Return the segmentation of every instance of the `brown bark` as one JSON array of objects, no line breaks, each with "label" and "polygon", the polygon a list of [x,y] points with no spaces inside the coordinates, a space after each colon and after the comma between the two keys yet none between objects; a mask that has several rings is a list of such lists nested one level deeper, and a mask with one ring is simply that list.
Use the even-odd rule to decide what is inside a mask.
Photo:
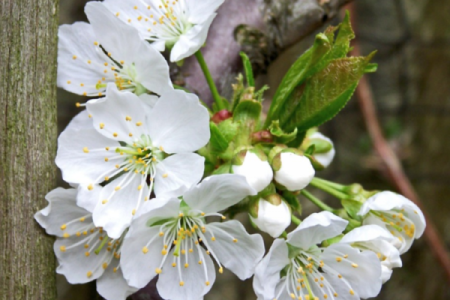
[{"label": "brown bark", "polygon": [[0,105],[2,112],[0,116],[0,293],[0,300],[42,299],[49,300],[56,299],[55,270],[55,261],[52,248],[52,239],[44,234],[32,216],[46,205],[44,195],[54,187],[55,175],[54,157],[56,148],[57,129],[56,116],[56,44],[57,38],[58,0],[1,0],[0,6]]}]

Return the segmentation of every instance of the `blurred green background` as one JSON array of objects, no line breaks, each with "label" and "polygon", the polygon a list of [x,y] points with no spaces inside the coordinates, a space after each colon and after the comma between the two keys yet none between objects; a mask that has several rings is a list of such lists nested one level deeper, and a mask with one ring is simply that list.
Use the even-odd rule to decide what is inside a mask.
[{"label": "blurred green background", "polygon": [[[357,26],[356,30],[362,53],[367,54],[375,49],[379,50],[374,60],[379,64],[378,72],[368,76],[385,134],[403,163],[407,173],[444,240],[446,247],[450,246],[450,142],[450,0],[355,0]],[[343,183],[360,182],[368,189],[394,189],[383,175],[383,166],[374,152],[356,101],[352,100],[349,104],[335,119],[321,127],[321,131],[334,140],[337,153],[334,163],[319,176]],[[402,257],[404,268],[395,269],[391,280],[384,286],[380,295],[374,299],[385,300],[450,300],[450,287],[440,267],[431,254],[427,244],[421,239],[415,243],[412,249]],[[220,276],[205,299],[210,300],[256,299],[251,288],[251,279],[243,283],[229,272]],[[268,74],[258,77],[259,84],[270,84],[272,93],[293,61],[312,43],[312,35],[286,51],[270,66]],[[100,299],[95,292],[95,284],[70,286],[60,277],[58,287],[60,300]],[[78,111],[74,105],[80,98],[64,91],[58,90],[58,113],[60,132]],[[85,20],[83,9],[86,0],[62,0],[60,4],[60,24],[69,24],[79,20]],[[304,200],[305,216],[315,210],[313,206]],[[270,101],[270,91],[265,98]],[[333,204],[333,199],[327,199],[328,203]],[[267,237],[268,247],[271,241]]]}]

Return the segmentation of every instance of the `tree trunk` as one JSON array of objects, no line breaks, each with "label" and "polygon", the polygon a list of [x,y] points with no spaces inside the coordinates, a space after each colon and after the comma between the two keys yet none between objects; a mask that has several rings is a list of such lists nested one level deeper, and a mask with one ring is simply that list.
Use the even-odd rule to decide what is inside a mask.
[{"label": "tree trunk", "polygon": [[44,195],[54,187],[56,175],[54,161],[57,134],[56,111],[56,56],[58,13],[58,0],[1,0],[0,6],[0,107],[2,111],[0,119],[0,276],[0,300],[40,299],[51,300],[56,299],[55,268],[55,260],[52,247],[53,240],[44,234],[32,216],[46,205]]}]

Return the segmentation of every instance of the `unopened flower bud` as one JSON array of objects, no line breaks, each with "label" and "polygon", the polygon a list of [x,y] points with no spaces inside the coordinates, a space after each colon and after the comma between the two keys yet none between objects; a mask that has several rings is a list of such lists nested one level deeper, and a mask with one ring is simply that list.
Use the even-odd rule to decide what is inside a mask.
[{"label": "unopened flower bud", "polygon": [[[275,238],[280,236],[286,228],[290,225],[291,221],[291,212],[287,204],[283,201],[279,195],[275,194],[268,197],[268,201],[264,199],[259,199],[256,207],[257,211],[257,217],[250,216],[253,223],[261,230],[267,233]],[[280,201],[273,201],[277,199]]]},{"label": "unopened flower bud", "polygon": [[311,144],[315,144],[322,147],[316,147],[316,150],[313,156],[316,160],[318,162],[325,168],[329,166],[334,159],[335,153],[334,145],[331,139],[330,139],[319,132],[316,132],[308,137]]},{"label": "unopened flower bud", "polygon": [[296,191],[300,190],[304,188],[308,185],[315,175],[315,171],[309,159],[301,154],[295,153],[295,149],[287,149],[275,156],[272,162],[272,166],[275,172],[274,178],[277,183],[283,186],[290,191]]},{"label": "unopened flower bud", "polygon": [[257,191],[255,192],[260,192],[269,185],[273,178],[273,172],[271,167],[267,160],[267,158],[263,152],[256,149],[252,149],[241,152],[237,155],[235,159],[232,167],[233,173],[245,176],[246,179],[249,185]]}]

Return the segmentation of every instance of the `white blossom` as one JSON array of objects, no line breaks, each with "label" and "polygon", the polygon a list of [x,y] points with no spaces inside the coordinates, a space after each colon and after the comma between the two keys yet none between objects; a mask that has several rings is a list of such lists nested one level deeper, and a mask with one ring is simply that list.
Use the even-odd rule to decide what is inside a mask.
[{"label": "white blossom", "polygon": [[256,154],[250,150],[245,152],[245,156],[241,165],[233,165],[232,168],[234,174],[243,175],[246,179],[250,186],[254,188],[258,192],[262,191],[265,188],[270,184],[273,178],[273,171],[267,159],[263,160]]},{"label": "white blossom", "polygon": [[281,152],[279,159],[279,168],[274,168],[275,172],[274,179],[275,177],[276,182],[284,186],[287,190],[292,191],[296,191],[300,190],[304,188],[308,185],[315,175],[315,171],[310,161],[307,157],[289,152]]},{"label": "white blossom", "polygon": [[325,248],[321,248],[316,245],[323,241],[337,236],[344,230],[348,222],[328,212],[310,214],[293,232],[288,234],[287,240],[281,239],[275,240],[269,252],[256,268],[253,286],[259,300],[276,300],[307,299],[354,300],[376,296],[381,288],[381,268],[380,263],[376,255],[369,251],[362,252],[346,244],[337,243]]},{"label": "white blossom", "polygon": [[414,240],[421,237],[426,227],[426,222],[423,213],[413,202],[401,195],[388,191],[384,191],[376,194],[368,199],[363,205],[358,213],[363,219],[363,225],[373,224],[378,225],[385,229],[389,232],[401,242],[398,247],[401,255],[409,250]]},{"label": "white blossom", "polygon": [[361,250],[371,251],[375,253],[381,262],[382,270],[381,278],[383,283],[387,282],[391,278],[393,268],[397,268],[402,266],[402,263],[399,252],[395,245],[399,245],[399,241],[395,238],[387,231],[377,225],[366,225],[354,229],[345,235],[340,242],[349,244],[352,246]]},{"label": "white blossom", "polygon": [[123,277],[120,265],[120,254],[123,236],[117,239],[109,238],[104,231],[93,224],[92,214],[86,210],[76,205],[76,189],[68,189],[58,188],[47,194],[46,198],[49,203],[47,207],[35,214],[35,220],[50,234],[58,237],[53,247],[59,263],[57,273],[64,275],[69,283],[76,284],[85,283],[97,279],[97,292],[108,300],[123,300],[137,290],[127,284]]},{"label": "white blossom", "polygon": [[70,183],[79,184],[78,205],[92,211],[95,224],[105,229],[110,237],[119,238],[124,229],[128,227],[134,215],[144,201],[148,200],[153,189],[156,195],[176,190],[184,186],[188,187],[200,181],[204,170],[204,158],[192,152],[204,146],[209,140],[209,116],[207,111],[199,102],[195,95],[175,90],[165,92],[152,110],[148,113],[139,97],[129,92],[119,92],[114,85],[110,84],[106,97],[87,104],[87,112],[92,118],[90,129],[86,125],[76,126],[82,122],[71,123],[59,137],[56,163],[61,168],[64,180]]},{"label": "white blossom", "polygon": [[334,158],[336,152],[332,140],[325,136],[321,133],[320,132],[316,132],[307,137],[310,139],[314,139],[323,140],[328,143],[331,144],[332,148],[328,151],[323,153],[314,153],[313,155],[316,160],[325,168],[326,168],[330,165]]},{"label": "white blossom", "polygon": [[199,300],[211,289],[216,277],[213,261],[215,260],[221,274],[225,266],[243,280],[253,275],[255,267],[264,254],[264,247],[262,237],[256,234],[250,236],[239,221],[231,221],[206,223],[205,218],[215,216],[225,219],[223,215],[217,212],[235,204],[244,198],[254,193],[253,189],[248,185],[242,176],[230,174],[212,176],[205,179],[198,185],[191,188],[182,195],[182,200],[177,198],[155,199],[150,202],[160,201],[166,204],[144,214],[133,222],[128,233],[125,238],[122,253],[121,263],[125,277],[130,285],[139,288],[143,287],[153,278],[159,274],[157,289],[162,298],[174,300]]},{"label": "white blossom", "polygon": [[145,101],[154,102],[155,97],[147,93],[151,92],[160,95],[165,91],[172,88],[169,76],[169,67],[163,56],[146,42],[141,39],[137,31],[119,21],[106,10],[89,2],[86,6],[86,13],[91,24],[77,22],[71,25],[63,25],[59,27],[58,60],[58,86],[76,94],[87,96],[104,96],[108,83],[114,83],[121,90],[131,91],[142,97]]},{"label": "white blossom", "polygon": [[200,49],[205,43],[208,31],[211,24],[216,15],[215,11],[225,0],[176,0],[172,1],[158,0],[108,0],[94,4],[104,10],[108,10],[119,19],[125,23],[135,28],[139,31],[141,38],[151,42],[154,48],[162,52],[166,47],[171,49],[170,60],[173,62],[179,61],[192,55]]},{"label": "white blossom", "polygon": [[278,205],[273,204],[263,199],[258,200],[258,214],[256,218],[255,218],[250,215],[252,221],[260,230],[265,232],[275,238],[280,236],[286,228],[290,225],[291,221],[291,212],[288,206],[284,201],[280,201]]}]

